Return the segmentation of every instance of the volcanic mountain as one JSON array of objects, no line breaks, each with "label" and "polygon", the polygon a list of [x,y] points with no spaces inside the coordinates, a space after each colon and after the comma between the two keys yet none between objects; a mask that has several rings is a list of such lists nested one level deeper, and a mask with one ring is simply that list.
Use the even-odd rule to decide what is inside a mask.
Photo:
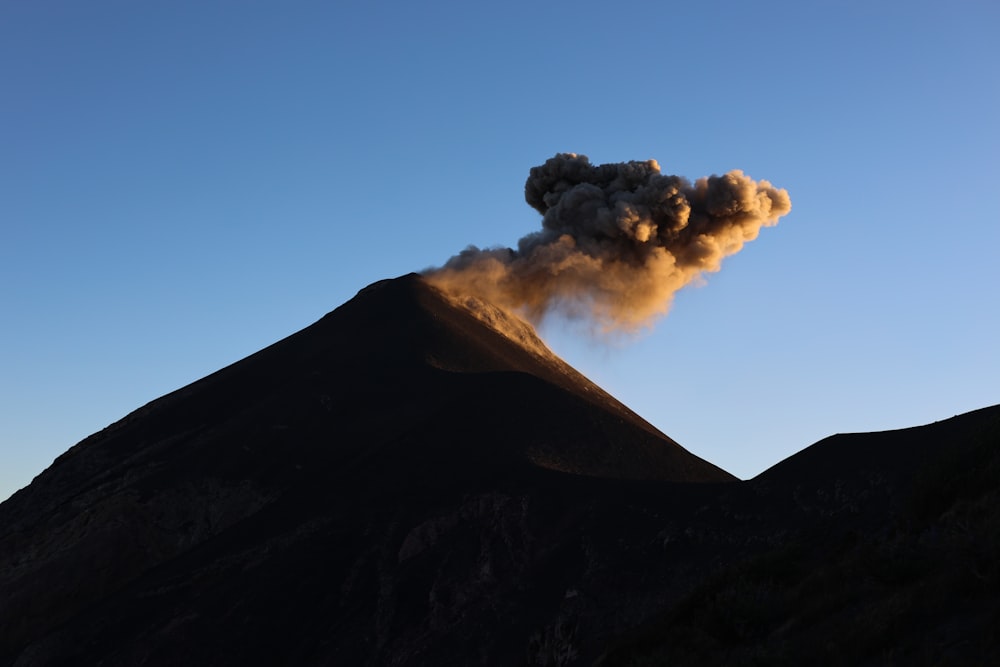
[{"label": "volcanic mountain", "polygon": [[525,323],[485,302],[451,297],[413,274],[373,284],[313,325],[249,357],[150,403],[75,446],[0,507],[0,665],[389,665],[778,664],[987,664],[1000,653],[993,636],[1000,610],[1000,406],[920,428],[828,438],[745,483],[685,450],[552,354]]},{"label": "volcanic mountain", "polygon": [[[319,582],[296,578],[281,583],[282,597],[302,608],[296,589],[310,589],[330,605],[378,560],[365,552],[390,536],[365,537],[366,531],[392,532],[372,516],[421,515],[487,492],[537,486],[539,472],[552,471],[584,477],[730,483],[735,478],[683,449],[551,353],[526,324],[481,300],[456,301],[414,274],[373,284],[313,325],[227,368],[152,402],[71,448],[29,485],[0,506],[3,554],[0,656],[43,655],[121,649],[124,636],[144,645],[192,646],[177,640],[197,627],[218,637],[221,628],[254,628],[252,620],[290,614],[281,604],[242,611],[201,609],[199,601],[221,605],[227,594],[204,595],[221,567],[255,601],[278,593],[266,588],[282,578],[270,575],[245,582],[230,570],[247,571],[275,563],[274,551],[295,550],[303,535],[325,534],[323,547],[310,546],[308,558],[336,572],[337,585],[318,589]],[[85,625],[87,637],[107,635],[107,646],[98,650],[59,637]],[[405,552],[442,529],[430,527],[393,548]],[[289,576],[303,566],[289,564]]]}]

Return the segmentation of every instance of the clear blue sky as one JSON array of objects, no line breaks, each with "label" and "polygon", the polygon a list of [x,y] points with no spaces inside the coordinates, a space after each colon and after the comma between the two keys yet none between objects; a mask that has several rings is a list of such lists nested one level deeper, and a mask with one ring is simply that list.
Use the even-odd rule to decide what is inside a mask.
[{"label": "clear blue sky", "polygon": [[665,172],[694,178],[738,168],[790,191],[794,210],[698,287],[681,292],[670,315],[640,340],[608,346],[554,322],[542,330],[554,350],[690,450],[745,479],[831,433],[907,427],[1000,402],[1000,235],[997,198],[1000,175],[1000,4],[994,2],[520,2],[33,1],[0,3],[0,499],[26,484],[71,445],[148,402],[308,325],[373,281],[439,264],[468,244],[509,246],[540,223],[522,197],[528,169],[558,152],[586,153],[594,162],[657,159]]}]

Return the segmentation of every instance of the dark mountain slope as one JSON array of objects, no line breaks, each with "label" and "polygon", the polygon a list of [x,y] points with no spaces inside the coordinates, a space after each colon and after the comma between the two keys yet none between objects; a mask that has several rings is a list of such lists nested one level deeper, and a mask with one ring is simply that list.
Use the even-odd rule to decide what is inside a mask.
[{"label": "dark mountain slope", "polygon": [[731,563],[718,569],[686,595],[663,606],[654,619],[616,643],[604,658],[603,665],[709,664],[824,665],[1000,665],[1000,475],[1000,406],[993,406],[924,426],[877,433],[844,434],[827,438],[780,463],[749,482],[723,487],[701,515],[706,524],[730,538]]},{"label": "dark mountain slope", "polygon": [[[541,568],[545,550],[565,548],[546,522],[524,509],[550,490],[566,487],[543,513],[557,525],[578,522],[576,504],[596,504],[595,492],[618,494],[614,478],[729,483],[733,477],[681,448],[547,351],[529,328],[483,303],[457,304],[415,275],[371,285],[351,301],[298,334],[151,403],[75,446],[0,509],[0,657],[38,665],[58,659],[171,662],[157,652],[205,649],[215,662],[267,655],[272,662],[297,661],[286,635],[299,635],[298,648],[323,638],[354,660],[407,655],[413,642],[439,645],[448,626],[423,607],[406,610],[407,586],[453,585],[457,589],[439,600],[438,614],[453,620],[500,613],[523,634],[553,611],[540,608],[536,619],[522,609],[534,605],[530,570]],[[442,547],[459,570],[435,567],[403,576],[405,555],[425,552]],[[399,628],[423,627],[424,639],[401,640]],[[512,590],[478,599],[477,586]],[[593,478],[582,486],[550,470]]]},{"label": "dark mountain slope", "polygon": [[849,477],[861,469],[899,477],[911,476],[932,459],[950,451],[954,452],[967,445],[975,435],[1000,420],[1000,406],[992,406],[922,426],[872,433],[837,434],[824,439],[784,460],[760,474],[755,480],[763,483],[786,484],[793,481],[801,485],[832,477]]},{"label": "dark mountain slope", "polygon": [[156,401],[72,448],[29,486],[0,506],[0,664],[33,665],[461,665],[706,664],[828,665],[1000,664],[1000,558],[1000,405],[912,430],[833,436],[743,483],[687,452],[549,353],[528,328],[485,303],[456,303],[414,276],[375,284],[316,324],[246,359]]}]

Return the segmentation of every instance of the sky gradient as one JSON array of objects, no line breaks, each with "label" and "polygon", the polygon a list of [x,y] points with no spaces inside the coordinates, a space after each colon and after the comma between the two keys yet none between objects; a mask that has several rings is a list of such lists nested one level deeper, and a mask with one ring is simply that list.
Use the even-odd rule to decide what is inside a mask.
[{"label": "sky gradient", "polygon": [[527,170],[560,152],[583,153],[596,163],[657,159],[664,173],[696,178],[738,169],[790,192],[792,211],[697,286],[680,291],[668,316],[637,338],[596,339],[580,322],[547,321],[540,331],[553,350],[689,450],[745,479],[829,434],[917,425],[1000,402],[1000,277],[997,185],[1000,181],[1000,5],[993,1],[923,2],[617,3],[186,2],[38,1],[0,3],[0,500],[27,483],[70,446],[146,403],[299,330],[374,281],[441,264],[466,246],[508,246],[540,226],[540,215],[523,201]]}]

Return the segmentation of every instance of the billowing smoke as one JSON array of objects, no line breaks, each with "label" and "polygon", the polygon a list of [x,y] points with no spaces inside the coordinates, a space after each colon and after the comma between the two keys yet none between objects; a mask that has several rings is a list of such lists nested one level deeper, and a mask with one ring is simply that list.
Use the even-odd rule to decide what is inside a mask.
[{"label": "billowing smoke", "polygon": [[761,227],[773,225],[792,208],[787,192],[764,181],[755,181],[738,170],[698,179],[693,184],[681,177],[662,174],[656,160],[594,165],[584,156],[565,152],[532,169],[525,185],[525,200],[542,214],[542,229],[520,239],[516,248],[481,249],[471,246],[449,260],[443,267],[425,271],[426,278],[454,295],[480,297],[538,322],[549,311],[592,318],[602,330],[635,331],[668,311],[674,294],[705,272],[719,271],[722,259],[739,251],[746,242],[756,238]]}]

